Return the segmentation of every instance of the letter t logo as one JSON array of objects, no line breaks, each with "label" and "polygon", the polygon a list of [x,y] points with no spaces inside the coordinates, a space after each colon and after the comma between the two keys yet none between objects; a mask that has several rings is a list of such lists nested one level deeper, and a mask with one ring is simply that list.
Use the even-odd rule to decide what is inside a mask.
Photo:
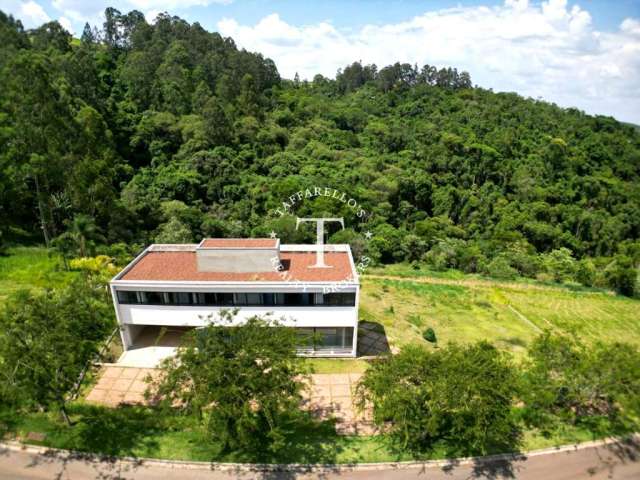
[{"label": "letter t logo", "polygon": [[316,264],[310,268],[331,268],[331,266],[324,264],[324,228],[325,222],[339,222],[344,230],[344,222],[343,218],[297,218],[296,225],[296,231],[302,222],[316,222]]}]

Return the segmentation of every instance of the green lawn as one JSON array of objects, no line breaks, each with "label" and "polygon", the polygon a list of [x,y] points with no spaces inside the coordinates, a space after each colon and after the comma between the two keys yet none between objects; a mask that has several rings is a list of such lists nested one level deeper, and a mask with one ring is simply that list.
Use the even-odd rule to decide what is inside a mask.
[{"label": "green lawn", "polygon": [[440,343],[453,341],[468,342],[485,339],[520,356],[529,344],[543,329],[566,333],[573,332],[586,340],[623,341],[640,344],[639,300],[613,295],[609,292],[514,282],[502,283],[470,278],[452,279],[432,278],[424,275],[413,278],[401,278],[394,273],[385,279],[377,271],[375,276],[363,276],[360,309],[360,319],[379,323],[384,327],[391,346],[401,347],[410,343],[427,343],[420,337],[425,328],[433,327]]},{"label": "green lawn", "polygon": [[16,247],[9,248],[6,255],[0,255],[0,305],[7,296],[16,291],[22,289],[55,287],[67,284],[76,273],[64,271],[62,261],[58,255],[50,253],[45,248],[33,247]]},{"label": "green lawn", "polygon": [[[75,426],[69,428],[53,414],[33,413],[28,415],[0,414],[0,425],[4,424],[9,438],[13,436],[27,443],[110,455],[197,461],[288,463],[352,463],[438,459],[446,458],[447,445],[437,445],[431,452],[414,456],[407,453],[399,453],[384,436],[358,437],[336,435],[333,424],[326,422],[319,424],[308,421],[289,433],[285,447],[278,454],[271,454],[263,450],[223,453],[218,443],[207,436],[194,420],[186,417],[166,417],[151,409],[139,407],[123,407],[114,409],[92,406],[77,402],[69,406]],[[550,438],[533,431],[524,432],[521,451],[569,444],[596,439],[597,435],[585,429],[568,426]],[[29,432],[46,434],[43,442],[25,440]]]}]

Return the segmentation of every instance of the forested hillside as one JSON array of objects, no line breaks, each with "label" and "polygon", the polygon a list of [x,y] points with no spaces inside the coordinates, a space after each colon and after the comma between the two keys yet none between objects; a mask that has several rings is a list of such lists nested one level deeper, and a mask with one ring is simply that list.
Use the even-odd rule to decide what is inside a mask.
[{"label": "forested hillside", "polygon": [[[232,40],[175,17],[161,14],[151,26],[138,11],[124,14],[109,8],[101,30],[86,27],[79,42],[54,22],[26,32],[19,21],[0,13],[0,241],[6,243],[46,242],[64,252],[85,255],[117,243],[186,242],[205,236],[262,236],[274,229],[285,242],[312,239],[311,231],[295,233],[292,218],[271,213],[298,190],[327,186],[355,199],[368,214],[364,223],[346,203],[324,196],[304,199],[293,213],[345,215],[348,229],[333,235],[335,241],[350,241],[357,253],[364,251],[377,262],[418,261],[437,269],[454,268],[502,277],[547,275],[556,280],[574,279],[588,285],[599,282],[632,294],[640,252],[640,132],[631,125],[507,93],[474,88],[467,72],[399,64],[383,68],[355,63],[338,72],[335,80],[317,76],[312,81],[282,80],[272,60],[238,49]],[[366,230],[373,232],[373,239],[365,241]]]}]

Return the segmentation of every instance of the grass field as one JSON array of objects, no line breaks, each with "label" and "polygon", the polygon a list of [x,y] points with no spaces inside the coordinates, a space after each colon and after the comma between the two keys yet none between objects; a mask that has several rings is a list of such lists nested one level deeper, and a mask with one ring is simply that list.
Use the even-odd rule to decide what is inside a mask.
[{"label": "grass field", "polygon": [[62,262],[59,256],[49,253],[45,248],[31,247],[17,247],[8,249],[7,255],[0,256],[0,305],[7,296],[20,289],[43,288],[60,286],[70,282],[76,273],[64,271],[62,267]]},{"label": "grass field", "polygon": [[456,274],[434,276],[421,272],[410,278],[411,271],[393,266],[387,270],[377,270],[361,278],[362,288],[360,307],[360,319],[380,323],[385,329],[390,344],[399,348],[410,343],[427,343],[422,338],[422,333],[427,326],[434,328],[440,345],[451,341],[468,342],[485,339],[492,342],[499,347],[519,355],[525,351],[528,344],[544,329],[564,333],[574,333],[585,340],[626,341],[640,345],[640,301],[614,295],[610,292],[559,285],[548,285],[532,282],[499,282]]}]

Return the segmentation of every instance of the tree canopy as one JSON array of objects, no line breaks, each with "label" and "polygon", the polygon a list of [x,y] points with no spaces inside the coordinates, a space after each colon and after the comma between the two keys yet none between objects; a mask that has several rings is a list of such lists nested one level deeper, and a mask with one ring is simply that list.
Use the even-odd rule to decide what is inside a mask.
[{"label": "tree canopy", "polygon": [[[191,241],[205,235],[234,236],[264,235],[273,229],[286,241],[312,240],[311,229],[296,232],[272,214],[291,195],[306,188],[330,187],[354,197],[368,214],[363,222],[347,206],[330,198],[313,198],[296,206],[295,215],[344,215],[349,231],[340,235],[377,262],[422,261],[437,269],[455,268],[505,277],[543,275],[552,280],[578,279],[609,285],[628,295],[635,287],[634,273],[640,261],[640,132],[631,125],[538,100],[474,87],[469,74],[452,67],[418,66],[399,63],[382,67],[355,62],[338,71],[335,80],[318,75],[311,81],[281,79],[273,60],[237,48],[233,41],[165,13],[150,25],[139,11],[124,13],[109,7],[102,28],[86,27],[78,43],[54,21],[26,32],[19,20],[0,13],[0,238],[3,242],[52,241],[71,230],[72,237],[57,243],[82,249],[94,241],[144,244],[154,241]],[[89,224],[96,226],[84,247],[77,223]],[[166,202],[181,202],[183,208],[166,213]],[[580,262],[591,257],[596,278]],[[364,242],[364,231],[374,232],[371,241]]]},{"label": "tree canopy", "polygon": [[166,360],[163,366],[167,372],[148,392],[160,398],[161,404],[170,408],[180,406],[187,412],[201,419],[209,435],[217,439],[224,449],[266,450],[275,451],[282,447],[289,421],[298,412],[306,369],[302,359],[296,356],[296,334],[294,329],[282,327],[275,319],[253,317],[238,326],[233,326],[234,311],[223,311],[218,318],[210,318],[210,323],[186,334],[176,356]]}]

